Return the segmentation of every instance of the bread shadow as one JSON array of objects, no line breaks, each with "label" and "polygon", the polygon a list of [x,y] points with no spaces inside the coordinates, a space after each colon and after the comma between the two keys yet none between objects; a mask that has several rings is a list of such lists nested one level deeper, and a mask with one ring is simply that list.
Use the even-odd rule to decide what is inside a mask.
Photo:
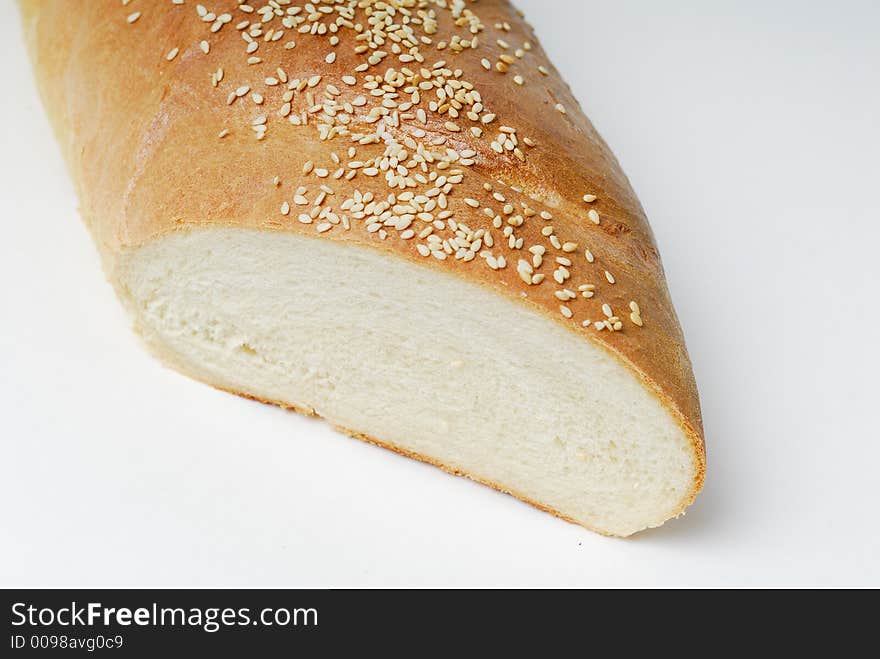
[{"label": "bread shadow", "polygon": [[642,544],[662,544],[666,545],[685,544],[692,545],[696,539],[717,539],[731,531],[734,525],[734,517],[729,509],[729,497],[726,497],[722,484],[713,484],[706,487],[682,516],[668,521],[660,527],[646,530],[631,537],[627,541]]}]

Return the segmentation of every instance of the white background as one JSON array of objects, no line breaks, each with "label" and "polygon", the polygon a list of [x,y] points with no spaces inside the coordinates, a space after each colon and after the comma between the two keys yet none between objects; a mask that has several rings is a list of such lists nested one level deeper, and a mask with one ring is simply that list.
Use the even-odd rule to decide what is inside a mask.
[{"label": "white background", "polygon": [[3,82],[0,127],[0,569],[1,585],[272,585],[276,586],[409,585],[880,585],[878,314],[880,279],[880,2],[739,1],[519,1],[590,115],[622,162],[651,217],[700,384],[709,454],[708,485],[686,517],[626,541],[602,538],[478,485],[342,436],[322,423],[215,391],[163,368],[141,349],[101,272],[95,250],[77,215],[75,197],[33,88],[12,2],[0,6],[0,66]]}]

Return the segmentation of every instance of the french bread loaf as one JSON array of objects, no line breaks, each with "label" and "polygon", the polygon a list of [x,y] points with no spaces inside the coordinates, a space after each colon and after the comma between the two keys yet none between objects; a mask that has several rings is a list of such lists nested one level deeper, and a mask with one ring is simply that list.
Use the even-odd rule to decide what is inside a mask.
[{"label": "french bread loaf", "polygon": [[647,219],[624,173],[545,54],[527,23],[506,0],[252,0],[88,1],[20,0],[24,30],[42,98],[76,185],[83,217],[99,248],[107,275],[147,344],[166,364],[218,388],[322,417],[355,436],[472,478],[600,533],[623,537],[681,514],[703,485],[705,457],[699,402],[688,356]]}]

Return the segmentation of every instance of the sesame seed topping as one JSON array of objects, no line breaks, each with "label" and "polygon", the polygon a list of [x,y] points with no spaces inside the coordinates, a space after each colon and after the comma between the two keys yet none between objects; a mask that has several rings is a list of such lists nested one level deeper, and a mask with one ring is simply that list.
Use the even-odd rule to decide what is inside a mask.
[{"label": "sesame seed topping", "polygon": [[[233,120],[243,122],[258,141],[284,130],[311,130],[319,141],[342,146],[315,152],[294,177],[296,189],[280,201],[280,212],[318,234],[361,231],[373,241],[401,238],[422,257],[476,264],[532,287],[550,287],[564,318],[573,318],[600,293],[593,284],[571,284],[598,276],[573,254],[582,250],[587,264],[595,262],[590,250],[579,247],[576,236],[566,235],[575,217],[560,220],[558,230],[549,224],[558,205],[517,178],[516,168],[535,153],[538,143],[518,130],[514,116],[497,115],[491,110],[493,96],[532,84],[527,71],[549,74],[526,41],[517,48],[514,27],[503,21],[485,27],[479,19],[480,3],[463,0],[331,0],[296,5],[290,0],[271,0],[252,4],[241,0],[219,15],[200,3],[186,13],[213,40],[215,57],[232,57],[222,40],[237,44],[237,68],[227,61],[212,65],[203,78],[231,108]],[[293,38],[324,40],[323,64],[336,66],[326,76],[303,73],[303,62],[287,53],[297,45]],[[472,169],[493,159],[503,166],[505,180],[469,181]],[[623,327],[619,318],[607,314],[599,329],[615,333]],[[170,63],[181,51],[166,42],[160,53]],[[629,319],[640,326],[642,316],[632,302]],[[208,56],[212,44],[201,38],[197,47]],[[496,81],[482,91],[473,78]],[[233,132],[221,125],[216,127],[220,140]],[[476,52],[475,59],[456,58],[468,49]],[[281,188],[281,175],[269,175],[274,187]],[[589,221],[599,225],[599,214],[590,208]],[[583,194],[583,203],[596,202],[596,194]],[[127,14],[129,24],[138,20],[141,12]],[[516,88],[503,88],[506,73]],[[184,5],[184,0],[173,0],[163,6]],[[556,102],[555,110],[565,115],[565,106]],[[605,280],[614,285],[614,278],[606,269]],[[255,109],[242,118],[239,112]]]}]

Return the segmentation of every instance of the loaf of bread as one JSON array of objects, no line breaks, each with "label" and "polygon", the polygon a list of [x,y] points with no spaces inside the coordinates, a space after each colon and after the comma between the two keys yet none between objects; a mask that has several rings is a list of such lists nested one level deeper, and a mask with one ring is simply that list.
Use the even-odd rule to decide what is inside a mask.
[{"label": "loaf of bread", "polygon": [[322,417],[351,435],[474,479],[602,534],[625,536],[683,513],[703,485],[705,456],[698,397],[682,335],[647,219],[624,173],[541,48],[528,24],[506,0],[310,0],[130,0],[20,0],[24,30],[42,98],[76,185],[84,218],[100,251],[107,274],[146,343],[164,363],[214,387]]}]

